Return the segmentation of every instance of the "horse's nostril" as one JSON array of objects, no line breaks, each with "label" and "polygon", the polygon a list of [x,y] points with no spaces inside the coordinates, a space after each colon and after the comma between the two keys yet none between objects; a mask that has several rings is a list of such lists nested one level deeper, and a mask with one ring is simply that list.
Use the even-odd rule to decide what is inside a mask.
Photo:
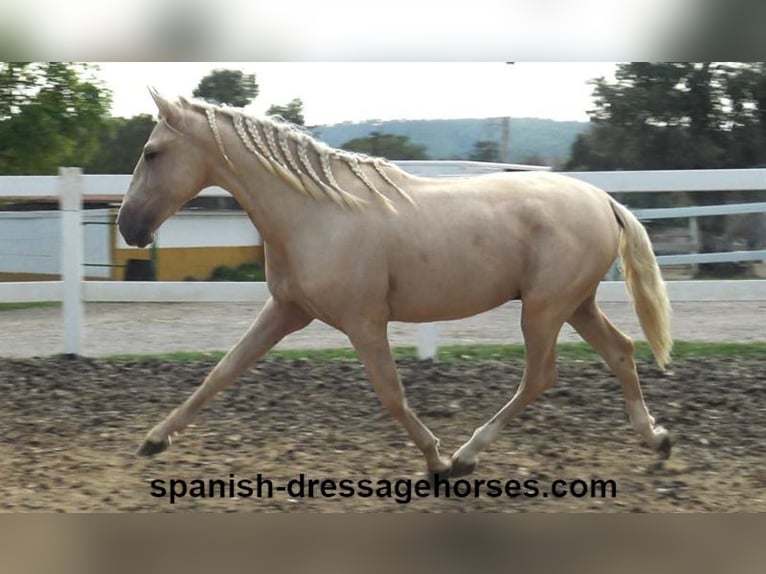
[{"label": "horse's nostril", "polygon": [[131,246],[136,246],[142,248],[151,243],[153,239],[152,234],[148,226],[137,221],[121,211],[118,216],[117,223],[119,231],[127,244]]},{"label": "horse's nostril", "polygon": [[121,213],[118,217],[117,222],[118,228],[122,236],[129,245],[133,245],[132,239],[135,237],[134,226],[130,222],[128,218],[124,217]]}]

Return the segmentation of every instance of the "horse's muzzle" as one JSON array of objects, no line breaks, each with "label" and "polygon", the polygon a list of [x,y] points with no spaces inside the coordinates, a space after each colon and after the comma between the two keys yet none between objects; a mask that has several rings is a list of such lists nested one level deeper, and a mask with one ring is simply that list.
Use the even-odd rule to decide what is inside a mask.
[{"label": "horse's muzzle", "polygon": [[153,233],[149,226],[133,217],[122,208],[118,215],[117,223],[119,230],[125,241],[129,245],[141,248],[145,247],[153,242]]}]

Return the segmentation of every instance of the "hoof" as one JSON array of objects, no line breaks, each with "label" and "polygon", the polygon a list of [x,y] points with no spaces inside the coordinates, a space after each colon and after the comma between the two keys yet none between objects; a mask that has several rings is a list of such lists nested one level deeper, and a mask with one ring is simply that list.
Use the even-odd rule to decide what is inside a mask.
[{"label": "hoof", "polygon": [[667,460],[670,456],[672,448],[672,442],[669,436],[666,435],[656,449],[657,452],[661,460]]},{"label": "hoof", "polygon": [[440,457],[440,463],[438,468],[428,468],[426,473],[429,481],[432,484],[439,480],[446,480],[450,478],[452,474],[452,460],[448,457]]},{"label": "hoof", "polygon": [[477,465],[477,461],[472,462],[468,463],[461,461],[460,459],[454,458],[452,462],[452,469],[450,475],[451,478],[456,478],[469,475],[474,471]]},{"label": "hoof", "polygon": [[147,457],[155,455],[164,451],[170,446],[170,442],[167,438],[163,441],[155,441],[147,439],[139,448],[136,452],[137,455],[142,456],[147,456]]}]

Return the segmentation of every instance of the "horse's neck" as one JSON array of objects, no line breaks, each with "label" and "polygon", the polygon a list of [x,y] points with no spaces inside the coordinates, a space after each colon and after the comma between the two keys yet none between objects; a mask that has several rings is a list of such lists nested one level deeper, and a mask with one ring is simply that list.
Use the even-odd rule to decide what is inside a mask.
[{"label": "horse's neck", "polygon": [[225,189],[233,196],[246,212],[258,230],[264,241],[269,243],[272,251],[290,242],[290,230],[309,219],[311,207],[305,197],[291,189],[287,183],[274,174],[269,172],[253,154],[247,150],[231,127],[220,122],[219,128],[227,159],[216,148],[212,153],[216,153],[218,158],[212,179],[212,183]]}]

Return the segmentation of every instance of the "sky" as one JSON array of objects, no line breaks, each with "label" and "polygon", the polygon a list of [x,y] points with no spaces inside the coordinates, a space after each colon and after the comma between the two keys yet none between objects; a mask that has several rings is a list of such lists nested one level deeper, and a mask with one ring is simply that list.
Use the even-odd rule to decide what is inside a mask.
[{"label": "sky", "polygon": [[284,105],[294,98],[303,100],[306,125],[324,125],[349,121],[408,119],[480,118],[506,116],[588,121],[587,111],[593,107],[592,88],[586,81],[602,76],[613,79],[616,64],[606,62],[519,62],[511,64],[500,62],[479,63],[417,62],[255,62],[96,62],[99,68],[96,74],[113,93],[112,115],[126,117],[144,113],[155,115],[156,109],[147,91],[147,86],[153,86],[166,97],[190,96],[202,78],[215,68],[232,69],[255,74],[260,93],[246,110],[254,114],[264,114],[270,105]]}]

